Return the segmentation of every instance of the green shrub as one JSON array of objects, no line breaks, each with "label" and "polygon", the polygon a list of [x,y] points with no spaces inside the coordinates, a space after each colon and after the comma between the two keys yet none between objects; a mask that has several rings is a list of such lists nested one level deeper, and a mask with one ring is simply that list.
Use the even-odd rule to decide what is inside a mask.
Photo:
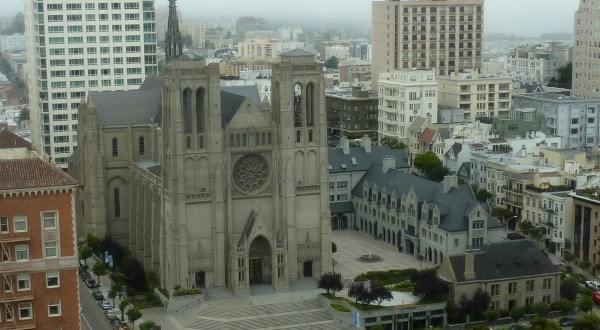
[{"label": "green shrub", "polygon": [[341,305],[335,304],[331,303],[333,304],[330,304],[331,307],[340,312],[349,312],[351,311],[347,308]]}]

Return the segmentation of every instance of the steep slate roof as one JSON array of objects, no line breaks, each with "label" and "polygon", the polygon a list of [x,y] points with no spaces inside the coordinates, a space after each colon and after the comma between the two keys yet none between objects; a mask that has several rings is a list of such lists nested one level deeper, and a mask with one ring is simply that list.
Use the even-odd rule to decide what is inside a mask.
[{"label": "steep slate roof", "polygon": [[451,133],[449,128],[443,127],[437,129],[438,133],[442,139],[450,139],[451,137]]},{"label": "steep slate roof", "polygon": [[99,120],[102,126],[124,126],[129,124],[133,125],[148,124],[155,123],[157,117],[161,112],[162,103],[161,100],[161,94],[155,90],[134,90],[130,91],[98,92],[90,92],[90,101],[96,105]]},{"label": "steep slate roof", "polygon": [[158,90],[162,91],[162,90],[164,83],[164,77],[159,75],[150,75],[145,78],[145,79],[141,86],[140,86],[139,90]]},{"label": "steep slate roof", "polygon": [[[553,264],[547,256],[529,240],[510,240],[490,244],[485,246],[474,255],[474,269],[476,281],[486,281],[520,277],[543,275],[544,274],[554,274],[560,272],[557,266]],[[458,282],[465,282],[464,274],[465,268],[465,255],[449,256],[451,265]]]},{"label": "steep slate roof", "polygon": [[308,56],[314,56],[316,55],[312,53],[302,49],[297,48],[280,54],[280,56],[289,57]]},{"label": "steep slate roof", "polygon": [[[386,173],[383,173],[383,166],[375,163],[361,179],[352,191],[353,196],[363,197],[363,189],[364,183],[366,180],[371,188],[375,183],[381,192],[385,186],[388,195],[395,191],[399,202],[403,194],[407,194],[413,187],[420,203],[424,203],[433,204],[438,206],[441,214],[439,227],[444,230],[451,232],[458,231],[463,231],[468,229],[468,216],[479,203],[475,199],[468,184],[463,184],[451,189],[448,193],[443,193],[443,183],[436,182],[411,174],[396,170],[390,170]],[[488,228],[494,228],[503,226],[500,222],[488,216]]]},{"label": "steep slate roof", "polygon": [[451,147],[446,153],[445,156],[449,156],[451,151],[452,151],[452,154],[456,157],[462,150],[462,144],[455,142]]},{"label": "steep slate roof", "polygon": [[31,148],[31,143],[27,141],[13,132],[8,129],[0,130],[0,149],[26,148]]},{"label": "steep slate roof", "polygon": [[244,86],[231,86],[221,87],[221,119],[222,127],[225,127],[229,123],[245,100],[247,98],[248,98],[259,107],[260,105],[260,98],[255,85],[246,85]]},{"label": "steep slate roof", "polygon": [[410,125],[409,124],[408,130],[412,132],[420,132],[420,130],[426,119],[423,117],[417,116]]},{"label": "steep slate roof", "polygon": [[426,128],[421,135],[419,139],[422,142],[424,142],[428,143],[432,142],[435,136],[436,132],[436,130],[431,128]]},{"label": "steep slate roof", "polygon": [[77,181],[59,168],[52,165],[38,158],[28,158],[26,159],[4,160],[0,160],[0,190],[26,189],[33,188],[56,187],[72,186],[77,185]]},{"label": "steep slate roof", "polygon": [[[386,146],[372,146],[370,153],[366,153],[363,147],[350,147],[348,156],[344,154],[342,148],[332,148],[328,149],[328,154],[329,164],[332,168],[328,173],[338,173],[358,171],[367,171],[374,163],[383,164],[383,157],[390,155],[395,157],[396,167],[397,169],[404,168],[409,168],[406,151],[403,149],[391,149]],[[357,165],[353,165],[352,158],[355,158]],[[347,168],[343,169],[340,165],[345,164]]]}]

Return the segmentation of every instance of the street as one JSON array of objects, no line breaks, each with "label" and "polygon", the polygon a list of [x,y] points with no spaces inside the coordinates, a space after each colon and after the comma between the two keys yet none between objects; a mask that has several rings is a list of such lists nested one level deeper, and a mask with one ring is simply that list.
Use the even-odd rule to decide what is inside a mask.
[{"label": "street", "polygon": [[83,281],[79,277],[80,296],[80,300],[82,309],[81,324],[81,330],[112,330],[111,326],[108,320],[103,313],[103,310],[99,307],[97,303],[94,299],[91,294],[93,291],[86,286]]}]

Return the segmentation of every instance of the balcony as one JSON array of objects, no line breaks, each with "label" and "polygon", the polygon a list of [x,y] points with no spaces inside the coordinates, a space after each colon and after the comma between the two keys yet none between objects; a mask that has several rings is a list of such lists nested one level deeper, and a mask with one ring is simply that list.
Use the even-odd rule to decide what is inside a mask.
[{"label": "balcony", "polygon": [[506,199],[505,198],[504,203],[510,205],[517,207],[523,207],[523,203],[522,201]]},{"label": "balcony", "polygon": [[0,293],[0,303],[5,303],[20,302],[29,300],[33,300],[34,298],[33,290],[26,290],[28,291],[4,292]]},{"label": "balcony", "polygon": [[30,232],[28,229],[27,231],[14,233],[15,232],[7,233],[0,233],[0,243],[5,243],[20,242],[29,241],[30,239]]}]

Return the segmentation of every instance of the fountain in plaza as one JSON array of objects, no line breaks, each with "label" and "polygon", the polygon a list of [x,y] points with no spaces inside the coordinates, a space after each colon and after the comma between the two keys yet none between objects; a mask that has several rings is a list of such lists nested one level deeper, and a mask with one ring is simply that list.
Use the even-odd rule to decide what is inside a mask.
[{"label": "fountain in plaza", "polygon": [[366,262],[377,262],[382,260],[382,258],[378,255],[374,255],[376,254],[368,253],[370,254],[360,256],[359,261]]}]

